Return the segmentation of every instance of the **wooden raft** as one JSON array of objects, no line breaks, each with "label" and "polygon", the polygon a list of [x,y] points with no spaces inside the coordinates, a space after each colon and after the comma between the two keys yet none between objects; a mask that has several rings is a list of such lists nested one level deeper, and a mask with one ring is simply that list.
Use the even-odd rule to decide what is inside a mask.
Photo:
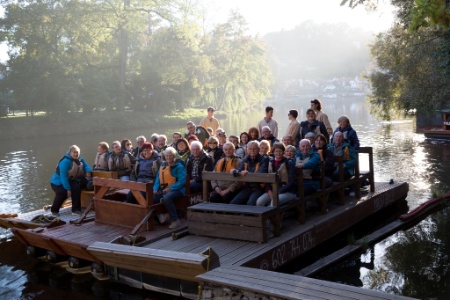
[{"label": "wooden raft", "polygon": [[413,299],[407,297],[366,289],[320,280],[294,275],[243,267],[220,267],[196,277],[202,288],[201,297],[198,299],[240,299],[245,297],[247,299],[288,299],[293,300],[306,299],[323,300],[330,299],[334,300],[339,299],[343,300],[378,299]]}]

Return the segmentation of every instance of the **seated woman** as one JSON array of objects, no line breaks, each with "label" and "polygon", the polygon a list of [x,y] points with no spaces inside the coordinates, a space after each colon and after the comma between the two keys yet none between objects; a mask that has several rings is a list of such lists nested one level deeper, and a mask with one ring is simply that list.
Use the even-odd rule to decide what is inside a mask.
[{"label": "seated woman", "polygon": [[169,225],[169,229],[175,229],[181,225],[179,220],[174,202],[181,198],[185,193],[186,171],[182,162],[176,159],[176,150],[169,146],[164,152],[164,154],[166,161],[162,163],[157,173],[153,187],[154,198],[154,203],[158,203],[162,202],[169,213],[171,224]]},{"label": "seated woman", "polygon": [[264,156],[266,157],[270,157],[271,153],[271,149],[270,142],[267,140],[263,140],[259,142],[260,146],[259,150],[260,149],[259,153]]},{"label": "seated woman", "polygon": [[240,141],[239,145],[244,151],[244,156],[240,157],[243,158],[246,156],[247,156],[247,144],[250,140],[249,136],[247,132],[242,132],[239,137]]},{"label": "seated woman", "polygon": [[256,140],[260,139],[259,132],[258,128],[254,127],[252,127],[248,130],[249,140],[249,141]]},{"label": "seated woman", "polygon": [[315,138],[314,143],[314,144],[312,147],[313,151],[318,153],[320,155],[321,161],[324,161],[326,158],[328,154],[329,149],[325,136],[324,136],[321,134],[320,134]]},{"label": "seated woman", "polygon": [[296,160],[295,167],[303,169],[303,176],[304,196],[309,195],[315,192],[320,189],[320,185],[319,178],[315,178],[313,173],[320,174],[321,162],[320,157],[318,153],[312,151],[310,142],[308,139],[304,139],[299,142],[300,150],[296,155]]},{"label": "seated woman", "polygon": [[55,192],[55,195],[51,210],[52,215],[59,216],[59,210],[66,199],[72,197],[72,213],[77,215],[81,214],[81,180],[86,177],[87,178],[91,178],[91,169],[89,166],[81,156],[80,148],[73,144],[68,151],[58,163],[56,170],[52,175],[50,181],[52,190]]},{"label": "seated woman", "polygon": [[295,154],[297,150],[296,150],[295,146],[291,145],[287,145],[289,146],[286,146],[286,148],[284,156],[289,159],[295,161]]},{"label": "seated woman", "polygon": [[98,144],[97,148],[97,152],[93,166],[92,170],[97,171],[103,171],[107,170],[107,164],[109,152],[109,144],[103,141]]},{"label": "seated woman", "polygon": [[184,164],[190,155],[190,145],[186,139],[184,138],[180,138],[176,141],[174,149],[175,148],[177,152],[177,159],[181,160]]},{"label": "seated woman", "polygon": [[330,143],[334,143],[333,142],[334,137],[337,132],[341,132],[343,135],[343,141],[348,143],[355,149],[353,150],[358,150],[360,146],[359,140],[356,131],[353,129],[347,116],[343,115],[338,118],[338,123],[339,125],[335,130],[331,139]]},{"label": "seated woman", "polygon": [[[250,141],[247,146],[248,156],[245,157],[241,162],[238,169],[234,169],[230,172],[239,176],[245,176],[249,173],[268,173],[268,168],[269,158],[260,154],[259,151],[259,141]],[[244,186],[233,199],[230,203],[233,204],[240,204],[255,205],[257,200],[264,192],[263,186],[259,183],[255,182],[247,182]]]},{"label": "seated woman", "polygon": [[343,133],[338,131],[334,133],[333,142],[331,145],[328,154],[326,158],[326,175],[334,181],[339,181],[339,168],[338,163],[335,158],[339,156],[342,157],[343,166],[344,170],[344,180],[350,179],[354,174],[354,169],[356,162],[356,154],[354,149],[349,143],[344,141]]},{"label": "seated woman", "polygon": [[[236,195],[241,185],[239,182],[231,181],[226,181],[212,180],[211,184],[213,191],[210,196],[209,201],[219,203],[229,203]],[[241,158],[235,155],[235,150],[234,146],[230,141],[224,144],[223,149],[225,156],[219,160],[216,164],[214,171],[217,172],[225,172],[229,173],[232,169],[237,169],[241,162]]]},{"label": "seated woman", "polygon": [[121,144],[122,150],[131,154],[132,154],[134,149],[133,149],[132,145],[131,140],[127,139],[123,139],[121,142]]},{"label": "seated woman", "polygon": [[211,136],[213,137],[209,137],[208,142],[208,147],[205,148],[205,152],[213,159],[213,164],[215,164],[219,159],[223,157],[224,153],[224,151],[220,148],[218,147],[219,141],[215,136]]},{"label": "seated woman", "polygon": [[[283,144],[284,143],[276,142],[273,146],[274,159],[269,162],[268,172],[271,173],[276,172],[279,176],[280,180],[279,193],[278,197],[280,206],[283,203],[296,199],[297,188],[296,179],[296,170],[294,161],[285,157],[284,156],[285,148]],[[265,193],[257,199],[256,205],[261,206],[267,206],[270,202],[270,206],[273,206],[273,198],[272,185],[266,183],[265,189]]]},{"label": "seated woman", "polygon": [[239,138],[235,135],[230,135],[228,139],[230,143],[231,142],[234,145],[235,149],[235,155],[241,158],[245,157],[245,150],[240,146],[239,142]]},{"label": "seated woman", "polygon": [[112,144],[112,151],[108,159],[108,166],[107,171],[116,171],[120,180],[130,180],[130,175],[135,159],[132,155],[127,152],[122,151],[121,144],[119,141],[114,141]]},{"label": "seated woman", "polygon": [[[161,164],[161,159],[157,152],[155,152],[152,144],[148,142],[145,142],[142,147],[142,151],[130,175],[130,180],[133,181],[144,183],[150,182],[154,180]],[[126,202],[131,203],[136,203],[136,199],[130,191],[127,196]],[[141,192],[145,198],[145,192]]]},{"label": "seated woman", "polygon": [[217,138],[219,142],[218,147],[222,149],[224,144],[227,142],[227,135],[224,129],[220,128],[218,128],[215,133]]}]

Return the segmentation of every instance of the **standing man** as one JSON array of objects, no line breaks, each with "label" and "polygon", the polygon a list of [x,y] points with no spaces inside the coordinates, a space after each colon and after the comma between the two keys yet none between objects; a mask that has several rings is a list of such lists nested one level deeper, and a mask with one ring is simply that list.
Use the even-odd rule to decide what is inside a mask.
[{"label": "standing man", "polygon": [[272,133],[275,138],[278,136],[278,123],[272,118],[273,116],[273,107],[269,106],[267,106],[265,110],[266,114],[266,116],[259,122],[257,127],[259,131],[259,135],[261,136],[262,134],[262,129],[265,125],[266,126],[270,127]]},{"label": "standing man", "polygon": [[207,108],[207,117],[205,117],[202,121],[201,119],[200,126],[201,126],[206,129],[209,127],[211,128],[214,133],[219,127],[220,127],[219,122],[214,116],[215,109],[211,106]]},{"label": "standing man", "polygon": [[[291,138],[291,144],[296,145],[298,144],[296,140],[296,138],[300,124],[300,123],[297,119],[298,115],[298,111],[294,109],[288,111],[288,118],[290,122],[286,131],[285,137],[283,137],[283,141],[288,134]],[[286,143],[285,146],[287,146]]]},{"label": "standing man", "polygon": [[330,137],[333,133],[333,129],[331,125],[327,115],[321,111],[322,107],[322,104],[320,100],[318,99],[315,99],[311,100],[311,107],[314,111],[316,114],[316,119],[324,124],[329,135]]}]

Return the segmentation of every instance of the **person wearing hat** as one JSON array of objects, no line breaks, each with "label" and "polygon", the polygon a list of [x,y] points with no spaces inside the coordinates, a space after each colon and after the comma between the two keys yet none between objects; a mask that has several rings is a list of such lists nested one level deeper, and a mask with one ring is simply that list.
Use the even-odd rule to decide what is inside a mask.
[{"label": "person wearing hat", "polygon": [[214,116],[215,109],[211,106],[207,108],[207,115],[202,121],[201,119],[200,126],[203,126],[201,127],[206,128],[210,127],[213,131],[214,132],[220,127],[219,122]]},{"label": "person wearing hat", "polygon": [[316,120],[317,120],[324,123],[325,126],[329,135],[331,136],[333,133],[333,129],[327,115],[321,111],[322,107],[322,104],[320,100],[318,99],[314,99],[312,100],[311,101],[311,109],[313,109],[316,114]]},{"label": "person wearing hat", "polygon": [[[153,145],[149,142],[145,142],[142,147],[142,151],[136,162],[134,167],[130,175],[130,181],[134,181],[144,183],[146,183],[154,180],[161,164],[161,160],[159,155],[154,149]],[[136,200],[131,191],[127,194],[126,202],[131,203],[136,203]],[[143,196],[145,196],[145,192],[142,192]]]}]

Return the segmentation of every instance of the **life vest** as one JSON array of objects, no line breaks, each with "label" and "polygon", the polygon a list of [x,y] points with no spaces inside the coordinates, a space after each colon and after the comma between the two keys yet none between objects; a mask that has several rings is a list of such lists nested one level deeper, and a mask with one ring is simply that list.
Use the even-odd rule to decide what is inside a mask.
[{"label": "life vest", "polygon": [[[313,179],[312,176],[313,169],[303,169],[303,179]],[[307,161],[309,161],[311,157],[312,156],[309,156],[304,159],[303,160],[298,157],[296,159],[296,164],[298,163],[302,163],[302,165],[305,165]]]},{"label": "life vest", "polygon": [[[259,169],[260,165],[260,162],[258,162],[255,167],[253,173],[257,173]],[[248,164],[246,161],[244,164],[244,170],[248,171]]]},{"label": "life vest", "polygon": [[105,152],[102,154],[97,153],[94,163],[94,170],[99,170],[103,171],[107,169],[107,162],[108,152]]},{"label": "life vest", "polygon": [[64,156],[58,163],[56,168],[56,172],[60,177],[60,170],[59,166],[60,162],[64,160],[64,159],[68,159],[72,161],[72,165],[68,171],[68,176],[69,180],[73,181],[77,180],[77,179],[85,176],[84,167],[84,165],[82,161],[78,159],[76,161],[75,159]]},{"label": "life vest", "polygon": [[273,162],[275,161],[271,161],[269,164],[268,169],[268,173],[273,173],[274,171],[278,174],[281,183],[287,183],[288,181],[288,174],[287,165],[287,161],[281,163],[281,165],[277,168],[279,169],[275,171],[273,167]]},{"label": "life vest", "polygon": [[129,155],[122,153],[122,155],[117,155],[114,153],[112,153],[108,161],[108,169],[111,171],[121,171],[128,170],[128,171],[132,169],[131,162]]},{"label": "life vest", "polygon": [[323,149],[318,149],[317,152],[320,156],[321,161],[324,161],[323,153]]},{"label": "life vest", "polygon": [[159,174],[160,184],[161,185],[167,184],[168,186],[169,187],[174,184],[177,180],[176,179],[171,173],[171,169],[169,166],[165,165],[166,166],[160,166],[160,170]]},{"label": "life vest", "polygon": [[229,173],[231,170],[236,168],[237,166],[237,158],[236,156],[231,159],[227,160],[225,159],[227,158],[221,158],[217,163],[215,169],[216,172],[224,172]]}]

